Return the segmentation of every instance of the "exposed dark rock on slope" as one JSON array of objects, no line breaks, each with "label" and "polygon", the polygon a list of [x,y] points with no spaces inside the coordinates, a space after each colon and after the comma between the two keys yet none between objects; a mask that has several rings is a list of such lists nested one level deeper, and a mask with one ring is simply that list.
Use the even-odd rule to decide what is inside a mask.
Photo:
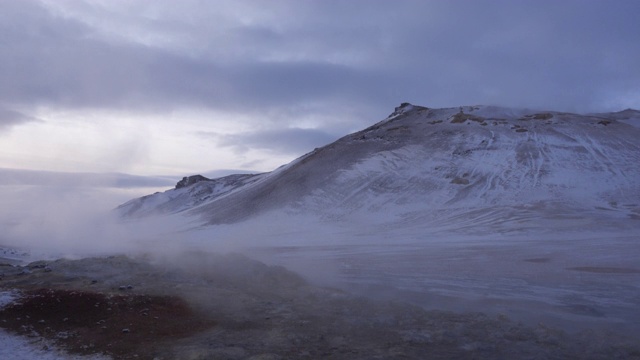
[{"label": "exposed dark rock on slope", "polygon": [[185,187],[190,186],[198,182],[205,181],[211,181],[211,179],[209,179],[201,175],[192,175],[194,176],[183,177],[183,179],[176,184],[175,189],[179,189]]}]

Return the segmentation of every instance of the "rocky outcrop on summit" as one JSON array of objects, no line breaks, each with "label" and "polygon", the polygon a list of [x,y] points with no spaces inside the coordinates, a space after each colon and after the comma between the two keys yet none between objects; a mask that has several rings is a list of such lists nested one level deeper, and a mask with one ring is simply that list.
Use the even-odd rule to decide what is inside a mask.
[{"label": "rocky outcrop on summit", "polygon": [[178,182],[175,187],[175,189],[178,189],[186,187],[202,181],[208,181],[212,180],[201,175],[192,175],[194,176],[183,177],[183,179]]}]

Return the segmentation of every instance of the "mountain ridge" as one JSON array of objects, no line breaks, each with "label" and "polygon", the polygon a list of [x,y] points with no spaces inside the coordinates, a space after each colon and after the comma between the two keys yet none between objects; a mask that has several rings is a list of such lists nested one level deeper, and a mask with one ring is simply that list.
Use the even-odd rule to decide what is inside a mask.
[{"label": "mountain ridge", "polygon": [[[570,213],[575,209],[590,210],[598,208],[633,218],[640,215],[637,204],[624,200],[640,197],[640,147],[636,140],[640,135],[640,130],[618,119],[634,119],[638,112],[634,110],[611,113],[582,115],[563,112],[505,108],[493,106],[469,106],[435,109],[403,103],[386,118],[365,129],[345,136],[330,144],[316,149],[269,173],[265,173],[216,196],[189,202],[189,206],[165,207],[164,214],[177,213],[200,219],[201,224],[210,225],[239,222],[278,209],[284,209],[292,213],[309,212],[326,219],[346,219],[355,214],[385,213],[389,219],[423,219],[458,218],[462,215],[505,208],[509,214],[499,214],[514,219],[535,209],[556,209],[553,214]],[[121,214],[133,208],[125,203],[119,209]]]}]

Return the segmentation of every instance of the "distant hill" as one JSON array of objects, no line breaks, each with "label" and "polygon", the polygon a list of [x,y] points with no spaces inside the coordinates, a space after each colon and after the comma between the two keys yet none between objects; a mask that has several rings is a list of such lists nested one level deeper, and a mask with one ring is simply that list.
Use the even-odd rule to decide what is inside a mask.
[{"label": "distant hill", "polygon": [[208,225],[239,222],[275,210],[314,215],[327,221],[346,221],[353,217],[363,217],[396,224],[428,223],[464,227],[513,223],[524,224],[536,219],[552,220],[581,218],[577,223],[605,217],[640,219],[640,129],[627,123],[640,120],[640,112],[628,109],[622,112],[584,115],[552,111],[539,111],[488,106],[469,106],[435,109],[403,103],[386,118],[372,126],[317,149],[269,173],[234,175],[212,180],[202,179],[187,186],[133,200],[119,207],[117,211],[121,216],[134,217],[155,214],[181,214],[198,220],[200,224]]}]

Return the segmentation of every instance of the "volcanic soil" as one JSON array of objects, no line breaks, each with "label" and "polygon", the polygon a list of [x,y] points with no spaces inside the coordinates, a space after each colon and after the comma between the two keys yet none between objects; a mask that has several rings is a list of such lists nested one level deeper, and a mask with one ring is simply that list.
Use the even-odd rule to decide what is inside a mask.
[{"label": "volcanic soil", "polygon": [[399,302],[386,302],[354,296],[339,290],[313,286],[296,274],[277,266],[269,266],[237,254],[223,255],[200,253],[190,253],[172,257],[145,256],[135,257],[120,256],[35,262],[24,266],[7,263],[0,267],[0,292],[13,294],[16,300],[0,309],[0,327],[13,334],[45,339],[54,347],[72,354],[100,354],[116,359],[364,359],[496,359],[515,358],[538,359],[640,359],[640,346],[632,339],[626,339],[618,335],[590,332],[571,334],[542,325],[533,327],[514,322],[504,316],[491,316],[480,313],[459,313],[425,310],[419,307]]}]

